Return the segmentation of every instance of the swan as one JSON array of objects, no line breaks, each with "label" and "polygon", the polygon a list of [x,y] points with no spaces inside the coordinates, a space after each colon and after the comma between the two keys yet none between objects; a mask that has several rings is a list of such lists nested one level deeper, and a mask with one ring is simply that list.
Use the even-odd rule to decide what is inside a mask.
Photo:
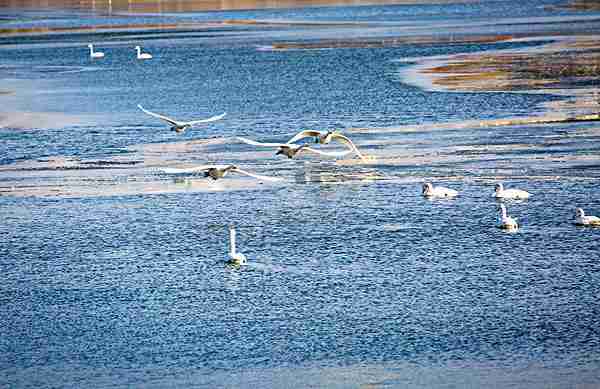
[{"label": "swan", "polygon": [[247,260],[245,255],[241,253],[236,252],[236,231],[234,227],[230,225],[229,229],[230,235],[230,248],[229,259],[228,263],[233,264],[238,266],[247,264]]},{"label": "swan", "polygon": [[582,208],[577,208],[576,211],[575,225],[586,226],[600,226],[600,217],[594,216],[586,216]]},{"label": "swan", "polygon": [[137,59],[141,60],[142,59],[151,59],[153,58],[151,54],[147,53],[141,53],[141,48],[140,46],[136,46],[135,48],[137,52]]},{"label": "swan", "polygon": [[514,230],[518,229],[518,225],[517,220],[509,216],[507,216],[507,212],[506,208],[504,204],[500,204],[501,215],[498,219],[497,227],[503,229],[510,230]]},{"label": "swan", "polygon": [[277,147],[277,151],[275,155],[283,154],[289,158],[293,158],[302,151],[306,151],[325,156],[336,157],[342,157],[352,153],[352,150],[348,150],[339,152],[326,152],[315,149],[308,146],[307,144],[299,145],[292,143],[264,143],[258,142],[248,139],[241,137],[236,138],[244,143],[255,146],[264,147]]},{"label": "swan", "polygon": [[183,133],[187,129],[193,126],[198,124],[211,122],[219,120],[223,118],[227,114],[225,113],[205,119],[183,122],[185,121],[178,121],[170,118],[163,115],[152,112],[147,110],[138,103],[138,108],[148,115],[158,118],[166,122],[171,125],[170,129],[178,133]]},{"label": "swan", "polygon": [[294,143],[301,139],[309,137],[315,138],[315,143],[323,144],[327,144],[334,140],[337,140],[346,145],[353,151],[354,151],[359,158],[363,160],[366,160],[365,156],[361,153],[353,142],[349,138],[337,131],[327,131],[305,130],[300,132],[290,139],[287,143],[289,144]]},{"label": "swan", "polygon": [[494,197],[501,199],[525,199],[530,198],[531,194],[525,191],[517,189],[504,189],[502,183],[495,184],[495,192]]},{"label": "swan", "polygon": [[422,192],[423,196],[428,197],[454,197],[458,195],[458,191],[444,187],[439,186],[434,188],[431,183],[424,183],[422,188]]},{"label": "swan", "polygon": [[102,58],[104,57],[104,53],[102,52],[97,52],[99,51],[94,52],[93,45],[94,44],[88,44],[88,46],[90,50],[90,57],[94,59],[95,58]]},{"label": "swan", "polygon": [[256,179],[266,181],[281,181],[282,179],[274,177],[259,175],[243,170],[234,165],[209,165],[205,166],[201,166],[189,168],[162,168],[158,170],[168,174],[192,173],[203,172],[205,177],[209,177],[215,180],[222,178],[230,172],[233,172],[249,176]]}]

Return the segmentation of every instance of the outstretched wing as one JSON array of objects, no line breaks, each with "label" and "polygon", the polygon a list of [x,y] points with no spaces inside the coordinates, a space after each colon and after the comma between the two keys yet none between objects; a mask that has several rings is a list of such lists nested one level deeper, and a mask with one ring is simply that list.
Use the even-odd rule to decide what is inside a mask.
[{"label": "outstretched wing", "polygon": [[332,139],[336,139],[345,144],[353,151],[355,152],[358,157],[364,160],[366,159],[364,156],[358,149],[350,139],[345,136],[337,132],[332,135]]},{"label": "outstretched wing", "polygon": [[282,179],[281,178],[266,176],[254,174],[238,168],[233,168],[232,171],[246,175],[255,178],[259,180],[270,181],[282,181]]},{"label": "outstretched wing", "polygon": [[275,143],[264,143],[258,142],[245,138],[241,137],[237,137],[238,140],[244,143],[255,146],[268,147],[278,147],[287,146],[291,146],[287,144]]},{"label": "outstretched wing", "polygon": [[309,151],[320,155],[334,157],[342,157],[352,153],[354,151],[349,149],[349,150],[337,152],[332,152],[334,151],[327,152],[316,149],[306,146],[299,151]]},{"label": "outstretched wing", "polygon": [[301,139],[309,137],[316,137],[322,135],[321,132],[314,130],[305,130],[300,132],[293,137],[291,139],[287,141],[288,144],[296,142]]},{"label": "outstretched wing", "polygon": [[208,119],[204,119],[186,122],[185,124],[187,124],[191,126],[198,124],[211,122],[219,120],[223,118],[226,114],[227,113],[223,113],[223,114],[207,118]]},{"label": "outstretched wing", "polygon": [[139,104],[138,103],[138,108],[142,110],[145,113],[149,115],[160,119],[167,122],[172,125],[175,126],[180,126],[182,123],[176,121],[163,115],[152,112],[145,109]]}]

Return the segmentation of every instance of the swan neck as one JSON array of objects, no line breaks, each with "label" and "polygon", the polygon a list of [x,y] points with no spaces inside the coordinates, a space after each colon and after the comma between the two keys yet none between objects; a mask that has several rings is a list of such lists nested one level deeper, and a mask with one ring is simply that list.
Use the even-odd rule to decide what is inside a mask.
[{"label": "swan neck", "polygon": [[506,218],[507,216],[507,211],[505,207],[501,207],[501,214],[503,218]]},{"label": "swan neck", "polygon": [[230,251],[232,255],[235,255],[236,253],[236,232],[234,228],[230,228]]}]

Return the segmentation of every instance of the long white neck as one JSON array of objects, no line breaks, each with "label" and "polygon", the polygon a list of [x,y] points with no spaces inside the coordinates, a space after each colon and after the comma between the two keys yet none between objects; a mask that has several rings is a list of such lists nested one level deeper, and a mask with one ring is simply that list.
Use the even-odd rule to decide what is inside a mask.
[{"label": "long white neck", "polygon": [[136,47],[137,55],[139,58],[141,54],[141,49],[140,47]]},{"label": "long white neck", "polygon": [[90,55],[93,55],[94,53],[93,46],[90,45],[89,47],[90,51]]},{"label": "long white neck", "polygon": [[505,207],[503,206],[501,206],[501,214],[502,218],[506,218],[507,216],[507,211]]},{"label": "long white neck", "polygon": [[231,255],[235,255],[236,253],[236,232],[234,228],[230,228],[230,251]]}]

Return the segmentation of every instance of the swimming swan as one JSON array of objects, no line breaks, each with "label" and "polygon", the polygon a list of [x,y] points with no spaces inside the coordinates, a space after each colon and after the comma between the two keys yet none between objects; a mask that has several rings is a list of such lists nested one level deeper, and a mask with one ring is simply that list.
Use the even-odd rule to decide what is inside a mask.
[{"label": "swimming swan", "polygon": [[340,152],[326,152],[322,151],[312,148],[305,144],[301,145],[290,143],[263,143],[240,137],[236,138],[244,143],[255,146],[264,147],[277,147],[276,155],[282,154],[290,158],[294,157],[302,151],[306,151],[325,156],[336,157],[342,157],[352,153],[352,150],[348,150]]},{"label": "swimming swan", "polygon": [[501,199],[525,199],[530,198],[531,194],[525,191],[517,189],[504,189],[502,183],[495,184],[495,192],[494,197]]},{"label": "swimming swan", "polygon": [[236,231],[234,227],[230,225],[229,229],[230,233],[230,248],[229,259],[228,263],[233,264],[238,266],[247,264],[247,260],[245,255],[241,253],[236,252]]},{"label": "swimming swan", "polygon": [[183,133],[187,129],[193,126],[198,124],[211,122],[219,120],[223,118],[227,114],[225,113],[205,119],[184,122],[175,120],[170,118],[163,115],[152,112],[145,109],[138,103],[138,108],[148,115],[158,118],[166,122],[171,125],[170,129],[178,133]]},{"label": "swimming swan", "polygon": [[147,59],[151,59],[153,58],[151,54],[147,53],[141,53],[141,49],[140,46],[136,46],[135,48],[137,52],[137,58],[138,60]]},{"label": "swimming swan", "polygon": [[503,229],[510,230],[514,230],[518,229],[518,225],[517,220],[509,216],[507,216],[507,212],[506,208],[504,204],[500,204],[501,215],[498,219],[497,227]]},{"label": "swimming swan", "polygon": [[444,187],[439,186],[434,188],[431,183],[424,183],[422,188],[422,192],[423,196],[428,197],[454,197],[458,195],[458,191]]},{"label": "swimming swan", "polygon": [[94,59],[95,58],[102,58],[104,57],[104,53],[102,52],[97,52],[99,51],[94,52],[93,45],[94,44],[88,44],[88,46],[90,50],[90,57]]},{"label": "swimming swan", "polygon": [[288,144],[297,142],[298,140],[309,137],[315,138],[316,142],[322,144],[327,144],[334,140],[337,140],[346,145],[353,151],[355,152],[357,156],[363,160],[366,160],[365,156],[360,152],[356,146],[349,138],[337,131],[327,131],[305,130],[300,132],[293,137],[287,142]]},{"label": "swimming swan", "polygon": [[600,217],[594,216],[585,216],[585,214],[582,208],[577,208],[576,211],[575,225],[586,226],[600,226]]},{"label": "swimming swan", "polygon": [[192,173],[203,172],[205,177],[209,177],[215,180],[222,178],[230,172],[233,172],[249,176],[256,179],[266,181],[281,181],[282,179],[274,177],[259,175],[240,169],[234,165],[209,165],[205,166],[201,166],[189,168],[162,168],[158,170],[168,174]]}]

